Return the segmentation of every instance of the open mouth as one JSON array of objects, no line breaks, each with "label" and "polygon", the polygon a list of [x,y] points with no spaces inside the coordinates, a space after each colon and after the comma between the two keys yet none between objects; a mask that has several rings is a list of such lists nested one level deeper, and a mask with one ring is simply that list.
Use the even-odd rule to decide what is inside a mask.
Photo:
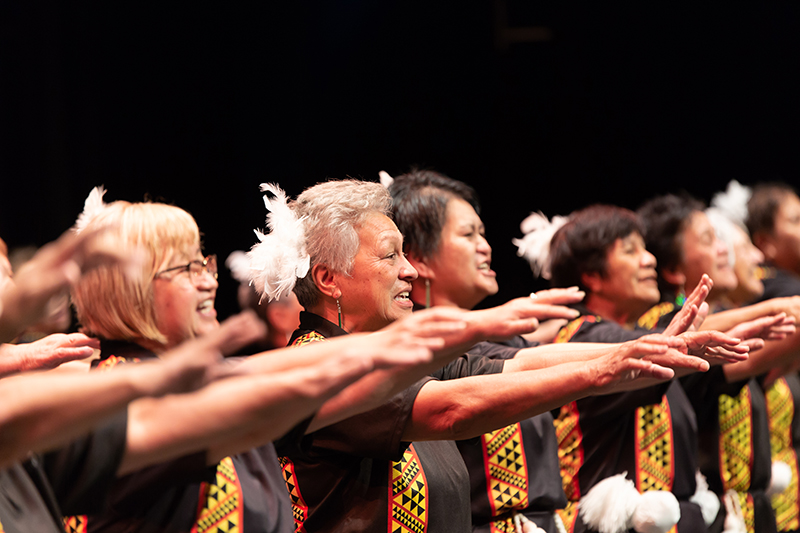
[{"label": "open mouth", "polygon": [[495,272],[491,269],[490,265],[490,261],[486,261],[481,263],[480,263],[477,268],[478,270],[487,275],[490,275],[494,276]]},{"label": "open mouth", "polygon": [[208,299],[203,301],[198,305],[197,310],[200,314],[215,317],[216,315],[216,311],[214,308],[214,299]]}]

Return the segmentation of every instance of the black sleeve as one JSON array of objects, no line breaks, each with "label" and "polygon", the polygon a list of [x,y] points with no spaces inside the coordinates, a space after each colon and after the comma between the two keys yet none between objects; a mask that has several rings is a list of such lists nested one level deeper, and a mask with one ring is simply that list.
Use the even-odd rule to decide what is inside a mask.
[{"label": "black sleeve", "polygon": [[67,515],[90,514],[102,509],[107,495],[114,480],[125,450],[127,423],[127,409],[114,417],[87,436],[76,440],[67,446],[43,455],[43,468],[63,513]]},{"label": "black sleeve", "polygon": [[467,354],[478,355],[491,359],[502,360],[512,359],[521,348],[513,347],[501,344],[490,342],[481,342],[472,347]]},{"label": "black sleeve", "polygon": [[472,353],[467,353],[447,365],[433,374],[434,377],[442,381],[447,380],[471,376],[495,374],[503,372],[504,361],[500,360],[493,360],[478,354]]},{"label": "black sleeve", "polygon": [[290,456],[307,457],[316,461],[332,454],[343,453],[355,456],[396,461],[400,459],[408,444],[401,440],[407,421],[411,415],[415,399],[423,386],[434,378],[426,377],[396,395],[383,405],[321,429],[305,436],[288,454],[285,445],[280,452]]}]

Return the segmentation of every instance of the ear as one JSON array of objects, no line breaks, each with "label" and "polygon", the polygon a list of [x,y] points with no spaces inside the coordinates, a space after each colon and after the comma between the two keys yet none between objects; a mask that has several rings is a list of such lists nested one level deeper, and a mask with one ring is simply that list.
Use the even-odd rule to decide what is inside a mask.
[{"label": "ear", "polygon": [[341,297],[341,291],[337,285],[337,273],[335,272],[326,265],[320,264],[312,266],[311,274],[315,284],[322,294],[334,299],[337,299]]},{"label": "ear", "polygon": [[667,268],[661,270],[661,275],[666,282],[673,286],[684,287],[686,282],[686,277],[684,273],[679,269],[665,269]]},{"label": "ear", "polygon": [[417,271],[420,278],[424,278],[432,280],[436,278],[435,271],[429,266],[429,260],[421,257],[413,253],[408,253],[407,258],[409,262]]},{"label": "ear", "polygon": [[598,272],[592,272],[588,273],[583,273],[581,276],[581,281],[584,286],[588,289],[590,293],[595,293],[599,291],[602,283],[602,275]]}]

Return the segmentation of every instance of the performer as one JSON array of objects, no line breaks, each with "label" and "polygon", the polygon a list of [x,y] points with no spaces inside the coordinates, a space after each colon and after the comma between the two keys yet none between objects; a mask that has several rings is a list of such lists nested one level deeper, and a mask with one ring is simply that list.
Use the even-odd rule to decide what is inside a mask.
[{"label": "performer", "polygon": [[[389,188],[393,201],[392,206],[393,218],[403,236],[408,260],[420,275],[412,283],[411,297],[416,307],[453,306],[469,309],[499,290],[495,273],[491,268],[492,250],[486,238],[476,193],[468,185],[432,171],[413,170],[394,179]],[[522,531],[517,526],[524,516],[549,533],[557,533],[555,509],[565,508],[567,502],[561,484],[557,446],[552,414],[547,412],[483,435],[479,438],[456,443],[469,471],[473,531],[490,532]],[[498,360],[513,359],[519,351],[536,345],[519,336],[505,342],[481,342],[468,352]],[[584,294],[576,290],[565,294],[562,303],[573,303],[581,300]]]},{"label": "performer", "polygon": [[[437,373],[414,384],[381,407],[307,435],[299,445],[285,448],[284,474],[293,502],[298,531],[393,531],[400,530],[470,531],[469,477],[453,440],[474,437],[553,408],[575,397],[614,388],[632,377],[670,378],[674,372],[642,362],[640,350],[648,351],[649,360],[706,369],[706,362],[677,354],[671,347],[681,341],[664,337],[649,337],[641,342],[603,349],[603,356],[531,371],[526,366],[540,361],[493,361],[473,355],[464,356]],[[390,196],[380,184],[347,180],[319,184],[305,191],[289,208],[295,216],[279,224],[270,223],[272,234],[260,236],[261,243],[252,251],[255,286],[272,297],[293,289],[305,310],[292,343],[300,345],[384,326],[411,313],[410,284],[418,275],[404,256],[402,236],[389,217]],[[532,323],[521,319],[534,316],[563,316],[563,312],[524,297],[494,309],[466,313],[469,333],[465,348],[480,340],[501,338],[531,330]],[[720,334],[708,344],[739,351],[738,343]],[[267,201],[273,212],[285,212],[285,204]],[[276,198],[282,198],[282,192],[273,186],[262,186]],[[286,225],[301,230],[286,238]],[[640,368],[632,374],[621,369]],[[296,278],[294,287],[286,280]]]}]

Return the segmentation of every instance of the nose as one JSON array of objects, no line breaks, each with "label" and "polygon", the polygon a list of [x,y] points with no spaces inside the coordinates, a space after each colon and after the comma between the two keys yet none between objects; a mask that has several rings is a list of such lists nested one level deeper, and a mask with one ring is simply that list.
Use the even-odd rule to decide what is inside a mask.
[{"label": "nose", "polygon": [[655,268],[657,263],[655,256],[651,253],[645,249],[642,254],[641,259],[641,263],[643,267],[650,268]]},{"label": "nose", "polygon": [[412,281],[418,277],[418,273],[404,255],[402,255],[402,260],[399,273],[399,278],[405,281]]},{"label": "nose", "polygon": [[755,262],[758,264],[764,263],[765,259],[765,257],[763,253],[759,248],[754,245],[750,244],[752,255],[752,256]]},{"label": "nose", "polygon": [[205,290],[216,290],[219,285],[215,275],[211,274],[208,269],[204,269],[200,275],[196,279],[195,283],[197,288]]},{"label": "nose", "polygon": [[491,257],[492,249],[488,241],[484,235],[480,234],[478,237],[478,245],[477,250],[482,253],[483,253]]}]

